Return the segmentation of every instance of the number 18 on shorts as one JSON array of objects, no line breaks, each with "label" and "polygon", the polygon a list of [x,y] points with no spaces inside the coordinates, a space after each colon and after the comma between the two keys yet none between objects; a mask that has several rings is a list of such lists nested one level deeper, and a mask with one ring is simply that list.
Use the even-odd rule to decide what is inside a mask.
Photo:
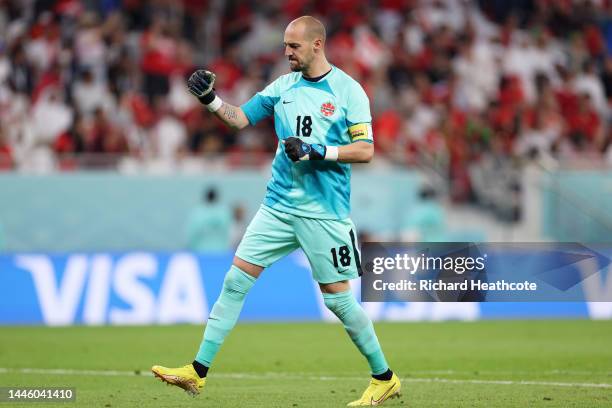
[{"label": "number 18 on shorts", "polygon": [[355,227],[352,221],[348,218],[340,220],[307,218],[275,210],[263,204],[249,225],[236,253],[238,257],[248,262],[264,267],[268,267],[274,262],[297,249],[302,248],[308,259],[312,269],[314,279],[320,283],[330,283],[357,278],[360,274],[361,266]]}]

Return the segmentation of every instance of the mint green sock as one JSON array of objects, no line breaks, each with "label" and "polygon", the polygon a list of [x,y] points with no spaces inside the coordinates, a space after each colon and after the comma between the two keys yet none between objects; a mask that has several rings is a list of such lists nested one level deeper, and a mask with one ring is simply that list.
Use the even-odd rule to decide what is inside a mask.
[{"label": "mint green sock", "polygon": [[373,375],[385,373],[389,368],[382,351],[371,321],[361,306],[356,300],[350,290],[349,291],[331,294],[327,293],[323,293],[324,303],[342,322],[350,338],[367,360]]},{"label": "mint green sock", "polygon": [[233,328],[237,321],[245,299],[246,295],[253,286],[257,279],[248,274],[237,267],[232,265],[225,277],[223,284],[222,290],[210,313],[201,344],[195,360],[208,367],[210,367],[220,347],[223,343],[225,338]]}]

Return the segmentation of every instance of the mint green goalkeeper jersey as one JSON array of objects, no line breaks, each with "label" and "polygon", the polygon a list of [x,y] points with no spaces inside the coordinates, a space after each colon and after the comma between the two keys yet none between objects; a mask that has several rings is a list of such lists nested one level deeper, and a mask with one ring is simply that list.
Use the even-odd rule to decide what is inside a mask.
[{"label": "mint green goalkeeper jersey", "polygon": [[281,141],[292,136],[300,137],[306,143],[315,143],[331,146],[342,146],[358,141],[373,142],[369,101],[361,85],[336,66],[329,73],[316,82],[305,79],[299,71],[281,76],[255,95],[241,107],[252,126],[265,118],[273,115],[275,128],[279,141],[272,167],[272,177],[268,184],[264,204],[279,211],[310,218],[329,219],[343,219],[349,217],[351,164],[331,161],[306,161],[293,163],[286,154]]}]

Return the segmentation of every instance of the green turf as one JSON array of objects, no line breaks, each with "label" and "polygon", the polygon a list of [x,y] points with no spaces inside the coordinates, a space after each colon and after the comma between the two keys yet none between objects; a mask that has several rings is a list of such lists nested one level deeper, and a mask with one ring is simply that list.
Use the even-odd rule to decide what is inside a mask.
[{"label": "green turf", "polygon": [[[340,326],[332,324],[307,323],[303,324],[240,324],[229,337],[217,358],[203,393],[194,399],[179,389],[163,385],[148,374],[151,364],[180,365],[191,362],[199,344],[203,328],[196,326],[116,327],[74,327],[64,328],[10,327],[0,328],[0,370],[0,386],[69,386],[77,389],[77,404],[29,404],[36,407],[67,406],[104,407],[341,407],[361,393],[368,381],[367,366]],[[498,384],[485,382],[492,380],[612,384],[612,323],[605,321],[490,321],[467,323],[455,322],[433,323],[388,323],[375,325],[391,367],[403,378],[403,397],[384,406],[437,407],[597,407],[612,406],[612,388],[531,384]],[[22,373],[20,368],[94,370],[117,370],[135,374],[114,376]],[[26,404],[0,404],[25,408]]]}]

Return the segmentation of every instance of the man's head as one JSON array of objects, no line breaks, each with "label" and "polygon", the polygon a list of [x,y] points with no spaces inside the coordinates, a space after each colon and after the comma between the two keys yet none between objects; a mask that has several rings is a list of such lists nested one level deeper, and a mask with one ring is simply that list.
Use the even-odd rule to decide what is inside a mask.
[{"label": "man's head", "polygon": [[285,56],[288,56],[290,67],[292,71],[304,71],[308,70],[312,63],[319,58],[324,58],[324,48],[326,37],[325,29],[322,23],[313,17],[309,16],[303,16],[294,20],[287,26],[284,36]]},{"label": "man's head", "polygon": [[210,187],[204,191],[203,200],[205,203],[212,204],[216,203],[218,196],[216,188],[212,187]]}]

